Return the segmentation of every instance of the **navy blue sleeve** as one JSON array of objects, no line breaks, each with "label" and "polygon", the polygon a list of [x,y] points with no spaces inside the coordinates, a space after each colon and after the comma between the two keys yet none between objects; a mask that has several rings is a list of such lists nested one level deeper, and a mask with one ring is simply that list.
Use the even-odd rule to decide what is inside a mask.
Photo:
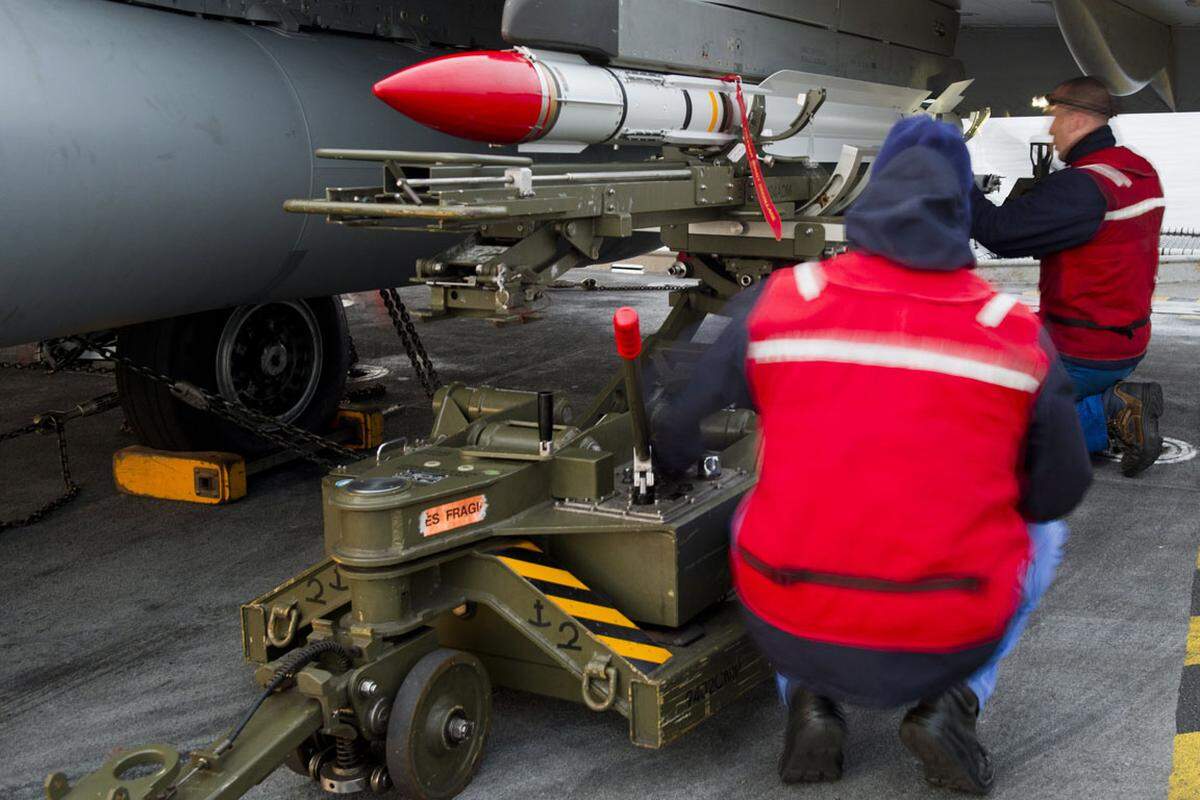
[{"label": "navy blue sleeve", "polygon": [[1084,244],[1092,238],[1100,227],[1107,209],[1107,201],[1092,177],[1077,169],[1065,169],[1050,174],[1021,196],[1008,199],[1000,206],[991,203],[977,187],[973,187],[971,198],[972,238],[1001,257],[1042,256]]},{"label": "navy blue sleeve", "polygon": [[670,400],[667,411],[655,415],[654,458],[668,474],[681,474],[697,462],[703,451],[699,424],[706,416],[726,407],[752,408],[753,404],[745,370],[748,336],[747,321],[761,290],[762,283],[751,289],[744,290],[727,302],[723,313],[731,319],[715,341],[699,358],[686,388]]},{"label": "navy blue sleeve", "polygon": [[1091,461],[1076,410],[1073,385],[1047,335],[1043,330],[1040,343],[1051,359],[1051,366],[1035,402],[1031,423],[1026,436],[1025,459],[1020,508],[1025,520],[1033,522],[1046,522],[1064,517],[1081,501],[1092,481]]}]

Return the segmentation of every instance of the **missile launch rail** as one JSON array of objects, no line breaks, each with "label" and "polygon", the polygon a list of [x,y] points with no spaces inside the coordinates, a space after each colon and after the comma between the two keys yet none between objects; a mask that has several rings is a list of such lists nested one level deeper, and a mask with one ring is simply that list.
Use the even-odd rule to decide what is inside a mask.
[{"label": "missile launch rail", "polygon": [[834,170],[804,160],[776,161],[765,180],[783,219],[784,238],[777,242],[762,219],[746,167],[724,158],[700,158],[670,147],[654,160],[628,163],[544,164],[522,157],[377,151],[317,150],[323,158],[380,161],[384,172],[382,186],[329,188],[324,199],[293,199],[284,204],[285,211],[325,215],[329,221],[352,226],[470,233],[464,240],[440,254],[418,261],[415,280],[431,287],[430,316],[472,315],[500,322],[529,319],[544,289],[571,269],[601,260],[614,260],[657,247],[661,243],[692,256],[680,262],[723,299],[768,273],[775,265],[819,256],[843,238],[841,220],[831,215],[850,203],[865,183],[872,150],[847,146]]}]

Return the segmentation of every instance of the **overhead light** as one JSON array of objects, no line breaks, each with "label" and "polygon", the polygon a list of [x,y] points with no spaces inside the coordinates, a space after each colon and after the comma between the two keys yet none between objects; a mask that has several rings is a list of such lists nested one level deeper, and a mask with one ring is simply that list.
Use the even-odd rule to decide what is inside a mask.
[{"label": "overhead light", "polygon": [[1048,99],[1043,95],[1033,97],[1031,103],[1033,108],[1043,109],[1047,108],[1049,105]]}]

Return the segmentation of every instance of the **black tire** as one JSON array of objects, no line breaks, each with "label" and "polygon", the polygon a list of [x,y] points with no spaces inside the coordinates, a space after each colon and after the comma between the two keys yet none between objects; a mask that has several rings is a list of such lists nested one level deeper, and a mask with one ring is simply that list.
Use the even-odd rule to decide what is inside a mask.
[{"label": "black tire", "polygon": [[[319,432],[327,429],[343,396],[350,360],[348,328],[339,296],[306,299],[289,304],[265,304],[199,313],[126,327],[118,331],[117,352],[172,378],[186,380],[214,393],[221,393],[218,388],[218,351],[223,332],[236,314],[245,315],[261,308],[283,313],[286,306],[314,323],[319,333],[319,348],[315,336],[306,340],[313,351],[320,351],[320,373],[309,390],[309,377],[304,377],[306,401],[298,397],[290,423]],[[167,387],[119,365],[115,375],[124,413],[140,442],[160,450],[221,450],[256,456],[272,448],[267,441],[239,427],[176,400]],[[310,352],[308,362],[298,371],[310,376],[317,361]],[[262,405],[255,410],[274,412]]]},{"label": "black tire", "polygon": [[[490,728],[491,684],[484,667],[477,657],[465,652],[442,648],[429,653],[417,662],[404,679],[393,705],[385,745],[387,767],[392,782],[406,800],[449,800],[463,791],[472,780],[480,764]],[[451,722],[468,722],[473,728],[466,737],[453,742]]]}]

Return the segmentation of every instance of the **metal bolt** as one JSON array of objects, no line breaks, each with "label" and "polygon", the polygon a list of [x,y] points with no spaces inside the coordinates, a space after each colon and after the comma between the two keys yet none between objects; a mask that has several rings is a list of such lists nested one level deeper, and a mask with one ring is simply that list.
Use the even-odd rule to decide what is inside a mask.
[{"label": "metal bolt", "polygon": [[814,235],[814,228],[808,225],[804,230],[805,237]]},{"label": "metal bolt", "polygon": [[365,716],[365,721],[369,730],[378,735],[382,735],[386,734],[390,717],[392,703],[386,698],[379,698],[368,710]]},{"label": "metal bolt", "polygon": [[463,717],[455,715],[448,720],[446,727],[446,736],[449,741],[454,744],[458,744],[463,742],[470,738],[473,734],[475,729],[475,723]]},{"label": "metal bolt", "polygon": [[610,196],[616,195],[615,194],[615,189],[611,187],[607,189],[606,193]]},{"label": "metal bolt", "polygon": [[702,183],[699,187],[702,190],[707,190],[707,185]]},{"label": "metal bolt", "polygon": [[371,791],[375,794],[386,794],[392,787],[392,781],[386,767],[382,766],[375,767],[371,774],[369,783]]},{"label": "metal bolt", "polygon": [[575,222],[571,222],[567,224],[566,229],[567,234],[573,236],[577,230],[577,226]]},{"label": "metal bolt", "polygon": [[361,697],[368,698],[376,694],[379,689],[379,685],[374,679],[366,678],[359,682],[357,689]]}]

